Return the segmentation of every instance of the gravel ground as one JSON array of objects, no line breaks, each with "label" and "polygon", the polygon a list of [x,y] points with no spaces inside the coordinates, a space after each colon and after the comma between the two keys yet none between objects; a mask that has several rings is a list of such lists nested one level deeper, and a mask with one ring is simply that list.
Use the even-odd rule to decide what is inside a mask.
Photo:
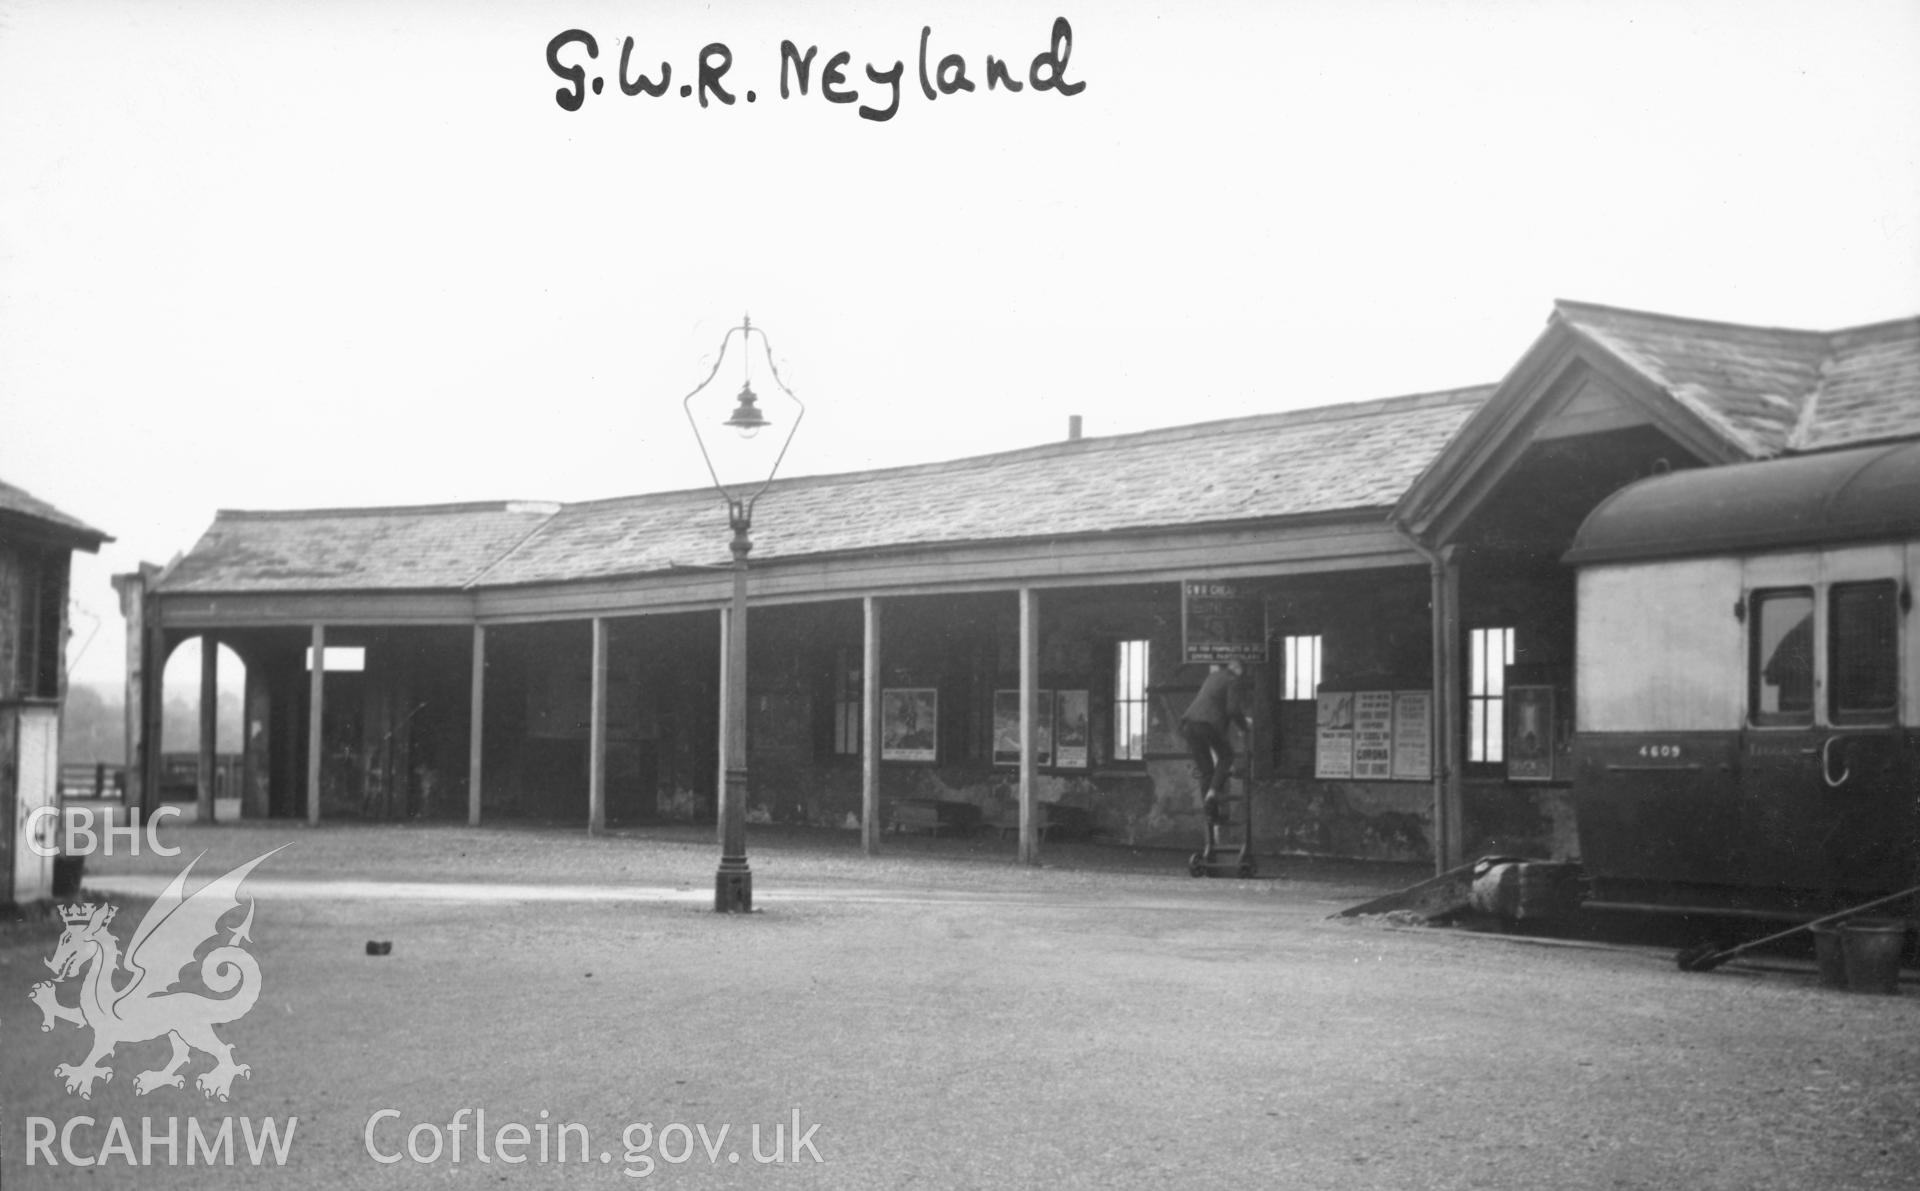
[{"label": "gravel ground", "polygon": [[[843,835],[756,829],[751,836],[759,913],[724,918],[709,911],[715,848],[703,831],[592,838],[567,829],[251,827],[170,828],[182,856],[91,859],[90,884],[147,892],[198,852],[206,876],[290,842],[250,877],[263,997],[222,1033],[252,1070],[226,1105],[170,1088],[136,1097],[131,1076],[164,1057],[161,1043],[126,1046],[90,1102],[67,1095],[51,1068],[81,1058],[88,1035],[65,1024],[46,1034],[26,996],[53,947],[53,927],[24,923],[0,933],[0,1044],[5,1048],[0,1176],[5,1185],[367,1187],[678,1183],[855,1188],[940,1187],[1629,1188],[1832,1188],[1920,1186],[1920,999],[1836,994],[1791,971],[1678,973],[1670,949],[1524,944],[1499,936],[1327,918],[1332,911],[1425,874],[1386,866],[1288,864],[1257,881],[1189,881],[1179,854],[1049,847],[1047,868],[1015,867],[1003,842],[894,839],[872,860]],[[29,1117],[63,1125],[79,1116],[76,1152],[99,1152],[116,1117],[139,1150],[143,1117],[159,1130],[298,1117],[283,1170],[219,1167],[93,1168],[26,1166]],[[526,1126],[528,1163],[479,1162],[470,1122],[455,1163],[447,1123],[483,1109],[492,1150],[503,1126]],[[539,1161],[538,1136],[574,1122],[567,1162]],[[123,943],[145,905],[121,893]],[[391,940],[391,956],[366,956],[368,939]]]}]

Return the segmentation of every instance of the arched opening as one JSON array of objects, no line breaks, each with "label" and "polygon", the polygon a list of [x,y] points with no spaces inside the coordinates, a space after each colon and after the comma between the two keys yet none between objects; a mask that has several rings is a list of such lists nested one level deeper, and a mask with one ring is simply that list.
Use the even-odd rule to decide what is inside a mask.
[{"label": "arched opening", "polygon": [[[170,653],[163,673],[160,725],[160,801],[184,806],[190,812],[198,796],[202,740],[202,703],[206,695],[204,638],[194,637],[177,644]],[[212,689],[213,753],[212,777],[215,819],[228,822],[241,816],[245,777],[245,709],[248,677],[246,664],[234,650],[223,644],[215,646]]]}]

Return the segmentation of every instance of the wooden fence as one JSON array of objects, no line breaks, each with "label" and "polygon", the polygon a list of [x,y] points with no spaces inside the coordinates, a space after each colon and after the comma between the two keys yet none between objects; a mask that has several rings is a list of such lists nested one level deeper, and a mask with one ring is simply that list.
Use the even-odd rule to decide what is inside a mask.
[{"label": "wooden fence", "polygon": [[[63,762],[60,768],[61,797],[68,800],[101,799],[122,801],[126,787],[126,765],[102,762]],[[198,796],[198,753],[167,753],[162,755],[161,797],[162,801],[192,801]],[[239,798],[242,792],[243,760],[239,754],[221,754],[215,758],[213,785],[215,798]]]}]

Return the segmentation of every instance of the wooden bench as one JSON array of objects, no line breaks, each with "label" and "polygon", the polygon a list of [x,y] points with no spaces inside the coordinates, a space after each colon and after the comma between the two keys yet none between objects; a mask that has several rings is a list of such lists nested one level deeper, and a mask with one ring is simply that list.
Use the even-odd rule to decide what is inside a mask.
[{"label": "wooden bench", "polygon": [[[1036,831],[1042,842],[1052,839],[1083,840],[1091,838],[1093,831],[1092,812],[1087,808],[1058,802],[1038,801],[1035,805],[1037,818]],[[1019,828],[1019,812],[1017,804],[1004,813],[996,823],[1003,838],[1017,833]]]},{"label": "wooden bench", "polygon": [[955,800],[923,799],[897,799],[891,803],[888,820],[892,831],[923,830],[936,835],[949,831],[958,834],[969,834],[979,826],[981,819],[980,807],[974,803]]}]

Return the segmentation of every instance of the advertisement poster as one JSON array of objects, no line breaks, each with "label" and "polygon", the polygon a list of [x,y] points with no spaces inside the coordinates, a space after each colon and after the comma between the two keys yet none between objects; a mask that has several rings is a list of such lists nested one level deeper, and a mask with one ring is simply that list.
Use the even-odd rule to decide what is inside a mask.
[{"label": "advertisement poster", "polygon": [[1055,763],[1058,767],[1084,769],[1089,766],[1089,693],[1085,690],[1063,690],[1058,692],[1055,706],[1053,746],[1056,752]]},{"label": "advertisement poster", "polygon": [[935,688],[897,688],[883,690],[881,702],[881,759],[891,761],[934,762],[937,758],[938,693]]},{"label": "advertisement poster", "polygon": [[1394,696],[1392,691],[1367,691],[1355,693],[1352,777],[1362,780],[1390,780],[1393,775],[1393,724]]},{"label": "advertisement poster", "polygon": [[1432,776],[1431,693],[1427,691],[1398,691],[1394,695],[1392,776],[1397,780],[1430,780]]},{"label": "advertisement poster", "polygon": [[[994,694],[994,764],[1014,767],[1020,761],[1019,725],[1020,693],[1018,689],[997,689]],[[1035,737],[1036,765],[1047,768],[1055,763],[1052,754],[1054,698],[1051,690],[1036,691]]]},{"label": "advertisement poster", "polygon": [[1354,714],[1355,693],[1321,691],[1317,698],[1315,776],[1324,779],[1345,779],[1353,776]]},{"label": "advertisement poster", "polygon": [[1554,743],[1554,688],[1543,685],[1517,685],[1508,688],[1506,699],[1506,759],[1508,780],[1516,781],[1553,781]]}]

